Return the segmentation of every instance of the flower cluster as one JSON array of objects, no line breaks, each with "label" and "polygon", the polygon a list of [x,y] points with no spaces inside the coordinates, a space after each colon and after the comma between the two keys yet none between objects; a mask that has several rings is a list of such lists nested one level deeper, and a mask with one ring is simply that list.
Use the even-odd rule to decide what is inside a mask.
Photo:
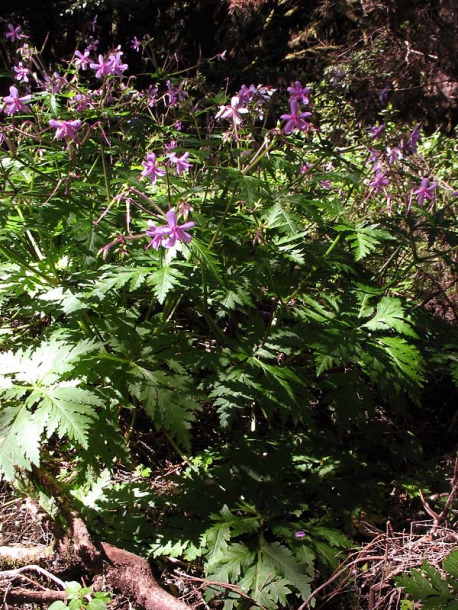
[{"label": "flower cluster", "polygon": [[[389,206],[394,196],[388,189],[391,182],[390,175],[390,171],[394,165],[402,161],[406,155],[412,155],[416,153],[420,136],[420,126],[416,125],[410,134],[407,140],[401,139],[399,146],[387,146],[383,149],[371,149],[369,152],[369,159],[373,164],[373,176],[366,181],[371,190],[368,194],[367,199],[372,194],[378,194],[383,193]],[[433,201],[435,198],[435,192],[438,186],[436,181],[431,182],[428,177],[424,177],[419,187],[407,194],[407,209],[409,212],[414,196],[416,197],[418,205],[423,205],[426,200]],[[381,124],[370,128],[370,138],[376,141],[380,140],[385,129],[385,125]]]},{"label": "flower cluster", "polygon": [[250,86],[242,85],[237,95],[233,96],[229,105],[221,105],[215,117],[217,119],[227,119],[232,121],[235,127],[241,124],[243,119],[240,115],[249,113],[252,109],[259,119],[264,119],[264,105],[271,100],[277,89],[269,86],[251,84]]},{"label": "flower cluster", "polygon": [[[103,55],[99,55],[98,62],[89,62],[89,66],[91,70],[95,70],[95,76],[98,78],[102,78],[105,76],[115,75],[122,79],[123,73],[129,67],[127,64],[123,64],[121,60],[122,51],[117,50],[115,53],[110,53],[106,60]],[[82,67],[85,62],[85,57],[78,56],[79,61],[78,65]]]},{"label": "flower cluster", "polygon": [[[142,161],[143,169],[141,173],[141,177],[149,177],[152,183],[155,184],[158,177],[164,176],[166,173],[165,169],[158,167],[156,154],[153,152],[147,153],[146,160]],[[182,156],[177,156],[174,150],[177,142],[173,141],[165,148],[170,151],[167,156],[170,164],[175,166],[178,175],[181,176],[183,172],[189,171],[193,164],[188,161],[189,156],[189,152],[184,152]]]},{"label": "flower cluster", "polygon": [[280,118],[286,121],[285,125],[283,127],[283,133],[287,135],[292,133],[296,129],[303,132],[308,132],[313,126],[306,120],[310,117],[312,113],[307,111],[301,113],[299,103],[306,105],[309,103],[310,89],[307,87],[302,87],[300,81],[296,81],[293,86],[286,88],[289,94],[290,112],[288,113],[282,114]]}]

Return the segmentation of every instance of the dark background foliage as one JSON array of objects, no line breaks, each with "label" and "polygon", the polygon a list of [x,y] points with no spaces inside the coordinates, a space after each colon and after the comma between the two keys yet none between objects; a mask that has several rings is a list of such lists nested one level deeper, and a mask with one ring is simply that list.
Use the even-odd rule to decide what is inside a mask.
[{"label": "dark background foliage", "polygon": [[[32,39],[39,48],[43,45],[48,60],[70,57],[82,33],[90,33],[92,20],[97,15],[95,34],[104,49],[119,43],[127,50],[133,37],[152,36],[158,54],[176,55],[181,66],[188,66],[227,50],[228,62],[219,62],[209,77],[220,85],[228,80],[236,87],[243,83],[260,82],[276,86],[287,83],[294,77],[317,82],[327,70],[331,79],[336,73],[347,98],[356,106],[363,120],[373,121],[382,106],[379,99],[380,92],[387,86],[390,99],[399,110],[400,117],[406,120],[419,120],[431,130],[438,127],[449,131],[458,119],[458,10],[454,0],[390,0],[354,2],[350,0],[256,0],[241,2],[230,0],[173,1],[165,0],[55,0],[44,3],[38,0],[3,0],[0,11],[5,20],[21,23],[31,34]],[[132,71],[136,69],[134,51],[128,61]]]}]

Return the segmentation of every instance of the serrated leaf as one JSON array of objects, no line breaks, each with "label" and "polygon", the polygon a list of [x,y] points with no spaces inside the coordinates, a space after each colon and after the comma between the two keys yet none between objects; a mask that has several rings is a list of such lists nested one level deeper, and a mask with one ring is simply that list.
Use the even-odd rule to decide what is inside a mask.
[{"label": "serrated leaf", "polygon": [[206,569],[207,578],[220,582],[232,583],[238,581],[243,569],[252,563],[256,554],[248,548],[244,543],[234,543],[227,546],[224,555],[220,555],[211,562],[207,564]]},{"label": "serrated leaf", "polygon": [[[137,366],[132,369],[133,376],[137,380],[129,384],[129,391],[138,399],[153,422],[160,429],[164,429],[184,447],[188,449],[190,445],[190,433],[191,425],[195,418],[195,412],[200,411],[200,406],[193,396],[196,391],[189,376],[167,373],[160,371],[152,371],[144,367]],[[143,381],[138,381],[138,373],[143,377]]]},{"label": "serrated leaf", "polygon": [[219,283],[223,284],[220,268],[220,263],[215,254],[204,244],[199,241],[195,238],[193,238],[189,245],[191,250],[200,263]]},{"label": "serrated leaf", "polygon": [[458,578],[458,551],[455,551],[448,554],[444,560],[442,566],[445,571],[449,574],[455,578]]},{"label": "serrated leaf", "polygon": [[377,305],[376,311],[373,317],[361,326],[373,330],[384,330],[393,329],[402,334],[413,337],[417,336],[407,318],[401,303],[400,299],[384,296]]},{"label": "serrated leaf", "polygon": [[337,225],[333,228],[338,231],[347,233],[345,238],[350,244],[355,253],[355,260],[358,261],[364,258],[377,249],[381,242],[393,239],[390,233],[384,229],[380,229],[377,224],[373,224],[365,226],[361,225],[354,226],[342,224],[343,225]]},{"label": "serrated leaf", "polygon": [[39,465],[40,445],[45,434],[48,438],[55,433],[60,437],[66,436],[78,444],[83,448],[87,447],[88,434],[96,414],[96,409],[103,406],[101,399],[89,389],[80,387],[83,382],[79,377],[69,378],[82,359],[95,350],[95,344],[87,340],[76,344],[66,343],[62,340],[53,339],[48,342],[44,342],[34,349],[0,354],[0,363],[3,373],[0,377],[0,395],[6,403],[0,413],[0,473],[11,479],[16,467],[28,470],[34,465]]},{"label": "serrated leaf", "polygon": [[382,346],[397,367],[412,381],[418,385],[422,386],[424,379],[424,365],[420,354],[416,347],[406,342],[405,340],[398,337],[378,337],[375,342]]},{"label": "serrated leaf", "polygon": [[297,232],[297,228],[295,220],[292,215],[283,208],[279,202],[278,202],[268,210],[264,217],[264,226],[269,229],[276,228],[280,228],[287,229],[290,234],[294,234]]},{"label": "serrated leaf", "polygon": [[163,304],[168,293],[181,283],[185,277],[183,273],[170,265],[164,265],[159,269],[150,274],[147,279],[147,284],[152,287],[155,296],[161,305]]},{"label": "serrated leaf", "polygon": [[311,578],[307,575],[303,573],[301,566],[297,563],[289,549],[277,542],[270,544],[264,543],[261,547],[262,553],[272,561],[277,571],[287,579],[288,583],[298,589],[303,597],[308,597],[311,592],[310,582]]},{"label": "serrated leaf", "polygon": [[46,388],[40,388],[32,392],[30,396],[40,402],[36,412],[38,417],[47,418],[46,425],[49,437],[56,431],[60,438],[67,436],[78,443],[82,448],[87,448],[87,439],[89,430],[95,418],[95,407],[103,407],[102,401],[90,391],[76,386],[76,380],[70,385],[56,385]]}]

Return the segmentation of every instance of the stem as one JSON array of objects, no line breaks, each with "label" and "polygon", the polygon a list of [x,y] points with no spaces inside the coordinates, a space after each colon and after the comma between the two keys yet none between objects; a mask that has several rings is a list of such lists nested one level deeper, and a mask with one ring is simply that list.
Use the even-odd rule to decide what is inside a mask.
[{"label": "stem", "polygon": [[[252,160],[248,166],[241,170],[243,175],[245,175],[255,167],[273,147],[275,143],[275,137],[271,143],[267,145],[268,140],[266,136],[263,143],[255,154]],[[264,145],[265,147],[263,151]]]},{"label": "stem", "polygon": [[339,233],[332,243],[331,245],[325,253],[324,256],[324,258],[326,258],[331,254],[334,249],[338,244],[342,236],[342,233]]},{"label": "stem", "polygon": [[106,193],[107,201],[110,205],[112,199],[110,193],[109,183],[108,179],[108,175],[105,158],[104,155],[104,150],[102,145],[100,145],[101,157],[103,169],[104,180]]},{"label": "stem", "polygon": [[227,204],[222,217],[215,232],[211,241],[208,247],[210,251],[211,250],[216,240],[220,233],[230,208],[235,198],[235,190],[232,194],[232,195]]}]

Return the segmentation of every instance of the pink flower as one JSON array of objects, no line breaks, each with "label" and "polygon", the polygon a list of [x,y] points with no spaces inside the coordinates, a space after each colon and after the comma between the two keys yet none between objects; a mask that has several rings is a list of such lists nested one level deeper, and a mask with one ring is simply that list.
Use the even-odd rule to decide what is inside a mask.
[{"label": "pink flower", "polygon": [[169,156],[169,161],[176,166],[177,172],[179,176],[184,172],[189,171],[189,169],[193,164],[188,162],[189,152],[185,152],[181,157],[177,157],[173,151]]},{"label": "pink flower", "polygon": [[256,88],[253,84],[248,87],[247,86],[243,84],[240,89],[238,95],[239,99],[241,103],[249,103],[256,94],[257,93],[257,89]]},{"label": "pink flower", "polygon": [[93,62],[89,64],[90,68],[96,71],[96,78],[103,78],[104,75],[109,75],[111,72],[111,67],[112,63],[111,56],[107,60],[100,54],[98,58],[98,63]]},{"label": "pink flower", "polygon": [[10,86],[10,95],[3,98],[3,102],[7,104],[5,111],[9,115],[14,115],[17,111],[24,112],[28,112],[28,107],[27,109],[26,103],[30,101],[32,96],[28,95],[19,98],[19,93],[17,88],[14,86]]},{"label": "pink flower", "polygon": [[75,140],[77,136],[76,132],[80,128],[82,123],[80,120],[64,121],[59,121],[52,118],[49,122],[50,126],[56,129],[55,138],[59,140],[64,138],[68,140]]},{"label": "pink flower", "polygon": [[152,247],[157,250],[161,245],[166,248],[170,248],[174,246],[178,240],[188,244],[193,237],[186,231],[195,226],[195,223],[191,221],[179,226],[177,222],[177,216],[175,210],[169,210],[166,215],[167,226],[162,226],[156,227],[152,221],[148,221],[149,229],[145,231],[147,235],[154,238],[147,247]]},{"label": "pink flower", "polygon": [[302,87],[300,81],[295,81],[294,86],[288,87],[287,90],[290,95],[290,100],[294,99],[298,102],[302,102],[304,104],[308,104],[309,102],[310,88],[306,87]]},{"label": "pink flower", "polygon": [[90,51],[87,47],[82,54],[78,49],[75,53],[76,58],[74,61],[75,66],[79,69],[86,70],[90,63],[89,59]]},{"label": "pink flower", "polygon": [[45,81],[47,89],[51,91],[52,94],[58,93],[64,85],[68,85],[68,82],[65,76],[60,75],[55,71],[52,76],[45,75]]},{"label": "pink flower", "polygon": [[437,188],[438,184],[437,182],[433,182],[429,184],[429,178],[423,178],[421,182],[420,188],[414,191],[413,190],[413,194],[418,196],[418,205],[422,205],[425,199],[425,198],[430,200],[434,199],[435,195],[433,191]]},{"label": "pink flower", "polygon": [[142,162],[142,165],[145,169],[141,172],[141,176],[145,177],[149,176],[153,184],[155,184],[157,177],[165,175],[165,170],[158,168],[156,162],[156,157],[155,153],[148,153],[146,160]]},{"label": "pink flower", "polygon": [[375,140],[379,140],[382,132],[384,130],[385,126],[384,124],[379,124],[379,125],[371,127],[370,130],[371,133],[369,137]]},{"label": "pink flower", "polygon": [[289,134],[295,129],[305,132],[309,131],[311,125],[303,119],[311,116],[311,112],[303,112],[299,113],[299,107],[298,103],[296,99],[290,99],[290,114],[285,114],[281,115],[281,118],[287,121],[283,128],[284,134]]},{"label": "pink flower", "polygon": [[131,48],[138,52],[140,51],[140,43],[137,37],[135,35],[134,38],[133,37]]},{"label": "pink flower", "polygon": [[124,70],[128,69],[128,64],[121,63],[121,59],[122,51],[117,51],[116,53],[110,54],[109,58],[110,64],[109,73],[117,76],[122,80]]},{"label": "pink flower", "polygon": [[21,30],[20,26],[14,27],[11,23],[7,25],[8,29],[8,30],[5,35],[12,43],[16,41],[19,41],[24,36],[21,34]]},{"label": "pink flower", "polygon": [[242,123],[242,119],[240,115],[241,114],[249,113],[247,109],[242,107],[243,103],[238,95],[232,97],[230,105],[222,105],[216,115],[214,119],[227,119],[232,120],[234,124],[238,125]]},{"label": "pink flower", "polygon": [[177,86],[173,85],[169,79],[166,84],[167,86],[168,92],[167,94],[169,98],[169,104],[174,105],[179,102],[182,102],[188,95],[187,91],[182,90],[182,82]]},{"label": "pink flower", "polygon": [[18,64],[18,66],[14,66],[14,70],[16,73],[16,78],[18,81],[29,82],[28,76],[30,72],[28,68],[24,67],[22,62],[20,61]]},{"label": "pink flower", "polygon": [[369,186],[373,188],[375,192],[376,193],[380,193],[384,188],[384,187],[388,185],[390,181],[389,180],[386,176],[385,172],[378,170],[377,170],[374,178],[369,184]]}]

